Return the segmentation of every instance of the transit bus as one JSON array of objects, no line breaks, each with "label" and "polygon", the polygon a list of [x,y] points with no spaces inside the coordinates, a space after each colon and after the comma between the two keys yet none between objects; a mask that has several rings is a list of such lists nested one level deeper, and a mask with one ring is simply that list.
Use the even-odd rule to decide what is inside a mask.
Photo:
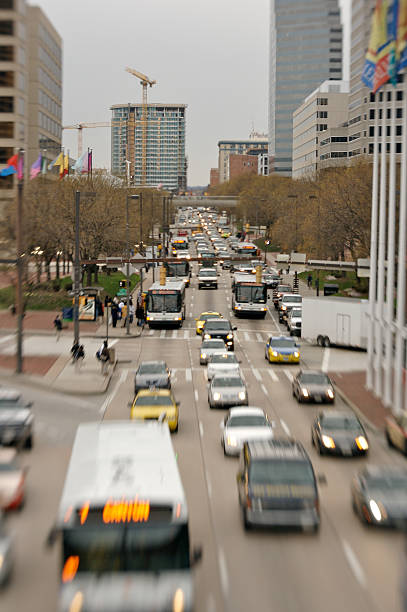
[{"label": "transit bus", "polygon": [[233,247],[235,251],[239,256],[247,257],[251,259],[260,255],[260,251],[258,247],[254,244],[249,242],[239,242]]},{"label": "transit bus", "polygon": [[233,278],[232,287],[232,309],[235,316],[252,315],[258,316],[264,318],[267,312],[267,287],[266,283],[257,281],[256,276],[249,274],[235,273]]},{"label": "transit bus", "polygon": [[198,547],[190,554],[188,510],[184,492],[167,424],[159,422],[140,423],[127,421],[112,421],[103,423],[85,423],[78,426],[62,494],[53,537],[61,536],[62,550],[62,564],[59,612],[79,611],[96,612],[158,611],[177,610],[191,611],[193,607],[193,588],[192,567],[201,558],[202,550]]},{"label": "transit bus", "polygon": [[182,327],[186,315],[185,292],[185,281],[167,281],[164,286],[160,282],[156,282],[151,285],[147,292],[146,307],[146,320],[150,328],[155,326],[172,325]]},{"label": "transit bus", "polygon": [[188,287],[190,283],[191,273],[191,264],[187,261],[183,260],[178,262],[164,262],[164,266],[166,270],[166,276],[170,278],[177,278],[185,282],[186,287]]},{"label": "transit bus", "polygon": [[189,255],[188,251],[189,247],[189,243],[187,237],[179,237],[171,241],[171,252],[173,256],[187,257],[187,259]]}]

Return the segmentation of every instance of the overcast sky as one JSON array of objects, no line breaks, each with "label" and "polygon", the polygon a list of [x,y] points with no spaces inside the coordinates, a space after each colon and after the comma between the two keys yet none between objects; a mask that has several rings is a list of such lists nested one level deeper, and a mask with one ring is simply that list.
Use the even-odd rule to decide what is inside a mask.
[{"label": "overcast sky", "polygon": [[[145,74],[158,83],[148,90],[150,102],[187,103],[187,153],[189,161],[188,185],[204,185],[208,183],[210,167],[217,166],[217,141],[226,138],[247,138],[253,127],[258,132],[267,132],[269,0],[194,0],[71,0],[67,3],[56,0],[38,0],[32,3],[42,7],[64,40],[63,125],[81,122],[110,121],[112,104],[141,101],[140,81],[124,71],[129,66]],[[110,168],[110,130],[106,128],[84,130],[84,146],[93,148],[95,166]],[[66,130],[63,143],[74,158],[77,154],[77,132]],[[339,0],[348,7],[351,0]]]}]

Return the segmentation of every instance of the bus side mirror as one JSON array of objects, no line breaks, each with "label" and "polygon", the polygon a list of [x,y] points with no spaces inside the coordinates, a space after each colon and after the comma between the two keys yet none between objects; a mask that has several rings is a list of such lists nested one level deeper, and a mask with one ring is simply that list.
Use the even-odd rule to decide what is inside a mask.
[{"label": "bus side mirror", "polygon": [[327,483],[327,479],[325,474],[321,473],[317,476],[318,483],[322,485],[326,485]]},{"label": "bus side mirror", "polygon": [[50,529],[45,542],[45,546],[49,549],[53,547],[57,539],[59,532],[59,531],[55,525]]},{"label": "bus side mirror", "polygon": [[191,562],[191,566],[194,566],[202,560],[203,553],[202,546],[196,546],[193,548]]}]

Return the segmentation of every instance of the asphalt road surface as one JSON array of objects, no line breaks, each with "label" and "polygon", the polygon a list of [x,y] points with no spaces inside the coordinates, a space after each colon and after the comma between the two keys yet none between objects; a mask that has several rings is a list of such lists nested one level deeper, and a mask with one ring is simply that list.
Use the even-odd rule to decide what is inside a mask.
[{"label": "asphalt road surface", "polygon": [[[195,275],[187,292],[187,318],[181,330],[144,330],[142,338],[119,341],[116,347],[120,364],[106,397],[79,399],[36,392],[37,430],[34,450],[23,454],[29,466],[27,502],[23,510],[8,518],[9,527],[15,532],[17,548],[17,568],[10,585],[0,596],[1,612],[32,611],[51,612],[56,609],[59,569],[58,550],[45,551],[44,542],[56,512],[75,428],[80,421],[129,418],[128,402],[133,399],[133,373],[140,360],[165,359],[173,374],[173,391],[180,404],[180,431],[172,437],[189,506],[192,545],[203,544],[203,558],[195,573],[197,612],[241,612],[249,610],[280,612],[342,612],[356,609],[360,612],[401,611],[400,584],[403,559],[403,540],[398,532],[365,528],[351,511],[350,484],[353,473],[367,463],[406,463],[402,456],[387,448],[383,436],[369,432],[370,452],[368,459],[347,459],[320,457],[311,445],[310,425],[319,407],[298,404],[291,394],[291,379],[300,366],[270,365],[264,359],[265,342],[268,334],[286,330],[277,323],[272,302],[265,320],[236,319],[230,314],[231,297],[229,272],[221,272],[218,290],[198,290]],[[195,317],[204,310],[219,310],[237,326],[235,347],[249,391],[249,404],[263,407],[275,423],[276,435],[291,436],[301,441],[310,455],[316,472],[326,476],[327,484],[320,486],[321,510],[321,529],[318,535],[298,532],[244,531],[238,505],[236,480],[237,460],[224,457],[220,442],[220,424],[225,412],[208,408],[205,368],[199,364],[200,337],[195,335]],[[360,352],[312,347],[303,342],[301,349],[302,366],[338,371],[362,368],[366,355]],[[336,407],[345,407],[339,398]]]}]

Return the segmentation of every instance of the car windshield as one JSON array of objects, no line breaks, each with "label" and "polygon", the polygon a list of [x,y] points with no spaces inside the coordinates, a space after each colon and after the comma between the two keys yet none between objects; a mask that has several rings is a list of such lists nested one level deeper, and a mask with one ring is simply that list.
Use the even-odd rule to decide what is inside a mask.
[{"label": "car windshield", "polygon": [[281,285],[279,287],[278,285],[277,291],[281,293],[286,292],[288,292],[292,290],[290,286],[286,285],[287,286]]},{"label": "car windshield", "polygon": [[252,485],[282,484],[295,485],[310,484],[314,485],[314,476],[312,468],[308,462],[292,460],[287,461],[279,460],[254,460],[250,468],[250,480]]},{"label": "car windshield", "polygon": [[212,355],[210,363],[213,364],[218,364],[233,363],[237,364],[239,362],[234,354],[229,353],[227,354]]},{"label": "car windshield", "polygon": [[361,425],[358,420],[354,417],[350,416],[346,417],[334,416],[327,416],[322,419],[321,423],[324,429],[333,430],[361,430]]},{"label": "car windshield", "polygon": [[221,340],[207,340],[202,343],[202,349],[219,349],[225,350],[225,343]]},{"label": "car windshield", "polygon": [[288,296],[284,296],[282,302],[285,303],[301,303],[302,301],[302,297],[298,295],[297,296],[293,296],[289,295]]},{"label": "car windshield", "polygon": [[328,376],[322,373],[305,373],[301,374],[300,379],[299,379],[302,384],[316,384],[327,385],[331,384],[329,379]]},{"label": "car windshield", "polygon": [[367,477],[367,483],[369,487],[373,489],[388,490],[407,491],[407,473],[405,474],[386,474],[375,476],[371,476]]},{"label": "car windshield", "polygon": [[138,374],[142,375],[147,374],[166,374],[166,368],[164,364],[160,363],[153,363],[151,364],[142,364],[140,365],[138,370]]},{"label": "car windshield", "polygon": [[15,462],[1,463],[0,461],[0,473],[7,472],[14,472],[19,469]]},{"label": "car windshield", "polygon": [[216,376],[213,380],[212,386],[217,388],[220,387],[242,387],[245,385],[240,377],[226,377]]},{"label": "car windshield", "polygon": [[302,317],[302,310],[300,309],[295,309],[295,307],[292,311],[292,315],[290,315],[294,318],[295,317]]},{"label": "car windshield", "polygon": [[199,276],[204,277],[213,277],[217,276],[216,270],[214,269],[212,270],[202,270],[199,272]]},{"label": "car windshield", "polygon": [[295,346],[295,342],[289,338],[284,338],[282,339],[271,339],[270,341],[270,345],[274,348],[294,348]]},{"label": "car windshield", "polygon": [[230,329],[230,323],[227,321],[209,321],[207,325],[205,327],[205,331],[220,330],[225,331],[229,331]]},{"label": "car windshield", "polygon": [[265,417],[261,415],[244,415],[240,416],[231,417],[227,423],[227,427],[261,427],[265,426],[269,427],[269,424]]},{"label": "car windshield", "polygon": [[216,313],[212,314],[204,314],[200,315],[199,320],[206,321],[210,319],[217,318],[219,318],[221,315],[219,313]]},{"label": "car windshield", "polygon": [[173,404],[172,398],[168,396],[154,395],[150,395],[146,396],[137,397],[135,401],[135,406],[139,407],[140,406],[172,406]]}]

